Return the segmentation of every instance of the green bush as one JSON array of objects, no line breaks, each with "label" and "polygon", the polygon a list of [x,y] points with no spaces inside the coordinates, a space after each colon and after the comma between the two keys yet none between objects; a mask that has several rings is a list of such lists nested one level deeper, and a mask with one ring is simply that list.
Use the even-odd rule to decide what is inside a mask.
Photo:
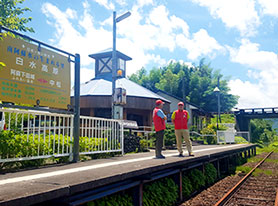
[{"label": "green bush", "polygon": [[88,203],[87,205],[90,206],[133,206],[133,204],[132,197],[130,195],[123,193],[125,192],[121,192],[116,194],[115,194],[98,199],[94,201]]},{"label": "green bush", "polygon": [[209,163],[205,165],[205,179],[206,185],[210,185],[214,183],[216,181],[217,177],[217,171],[213,164]]},{"label": "green bush", "polygon": [[182,180],[182,184],[183,192],[182,190],[183,197],[187,198],[190,197],[190,196],[193,191],[192,183],[191,182],[189,178],[187,177],[189,176],[183,175]]},{"label": "green bush", "polygon": [[174,145],[175,143],[176,145],[176,139],[174,125],[166,124],[166,128],[164,136],[165,140],[165,146],[170,146],[170,147]]},{"label": "green bush", "polygon": [[[0,154],[1,158],[12,158],[25,157],[32,156],[47,155],[54,153],[58,154],[58,149],[60,154],[64,148],[65,152],[70,145],[69,137],[67,136],[63,137],[62,135],[45,135],[45,139],[41,133],[41,135],[35,134],[29,134],[29,136],[26,134],[16,134],[12,131],[4,130],[0,132]],[[64,146],[63,144],[64,141]]]},{"label": "green bush", "polygon": [[[217,124],[209,124],[209,125],[201,130],[201,134],[206,135],[215,135],[213,136],[206,136],[205,139],[206,140],[208,144],[216,144],[217,142],[216,132],[217,130]],[[218,126],[218,130],[225,130],[228,128],[223,125],[219,124]]]},{"label": "green bush", "polygon": [[[2,130],[0,133],[0,158],[2,159],[15,158],[37,156],[47,155],[60,154],[64,151],[65,154],[73,143],[69,136],[60,134],[61,135],[55,134],[45,134],[45,138],[43,134],[38,135],[30,133],[29,135],[15,132],[8,130]],[[103,150],[110,149],[112,145],[115,148],[114,141],[113,143],[107,138],[96,138],[80,137],[79,143],[80,145],[80,152],[91,151],[95,151],[102,147]],[[36,160],[29,160],[17,162],[4,163],[0,164],[0,168],[14,168],[35,166],[39,166],[45,163],[45,159],[38,159]],[[64,162],[68,161],[68,157],[63,157],[55,158],[53,157],[52,161],[59,162]],[[117,144],[116,147],[120,148],[120,144]]]},{"label": "green bush", "polygon": [[168,206],[173,205],[176,203],[178,196],[178,187],[175,183],[171,178],[164,178],[164,179],[149,183],[145,185],[144,186],[143,205],[146,206],[158,206],[156,205],[163,206]]},{"label": "green bush", "polygon": [[201,134],[206,135],[216,135],[216,133],[213,129],[209,127],[206,127],[201,130]]},{"label": "green bush", "polygon": [[203,173],[199,170],[198,169],[194,169],[190,171],[188,176],[192,184],[193,190],[193,191],[197,191],[201,189],[201,188],[205,186],[205,177]]},{"label": "green bush", "polygon": [[140,142],[140,152],[144,152],[149,151],[148,148],[148,141],[144,139],[141,139]]},{"label": "green bush", "polygon": [[[166,124],[166,128],[164,134],[164,142],[166,147],[172,147],[175,143],[176,145],[176,141],[174,125],[170,124]],[[155,147],[156,134],[155,131],[149,136],[151,137],[150,141],[149,141],[152,147]]]},{"label": "green bush", "polygon": [[248,141],[244,138],[240,136],[235,136],[235,142],[239,144],[242,143],[248,143]]}]

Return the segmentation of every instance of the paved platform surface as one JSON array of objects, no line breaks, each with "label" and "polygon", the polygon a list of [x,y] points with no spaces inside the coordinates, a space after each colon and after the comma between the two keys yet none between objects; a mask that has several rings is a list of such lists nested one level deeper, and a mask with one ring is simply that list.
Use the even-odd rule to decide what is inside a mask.
[{"label": "paved platform surface", "polygon": [[67,196],[91,189],[93,189],[106,184],[122,181],[134,177],[180,165],[196,161],[199,161],[203,158],[208,158],[208,156],[218,155],[222,153],[229,152],[251,147],[251,145],[239,144],[241,145],[207,145],[193,146],[195,157],[189,157],[187,152],[184,153],[186,157],[178,157],[178,153],[177,150],[167,150],[162,152],[166,157],[166,159],[154,159],[154,151],[144,153],[130,154],[122,156],[76,163],[59,166],[54,166],[43,168],[3,174],[0,174],[0,205],[28,205],[31,203],[36,203],[60,197]]}]

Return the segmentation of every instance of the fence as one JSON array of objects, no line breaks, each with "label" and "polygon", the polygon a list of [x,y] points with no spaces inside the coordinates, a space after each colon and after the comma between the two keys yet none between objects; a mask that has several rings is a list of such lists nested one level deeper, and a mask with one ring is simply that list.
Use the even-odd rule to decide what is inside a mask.
[{"label": "fence", "polygon": [[[2,132],[0,138],[0,162],[7,162],[27,160],[55,157],[70,156],[72,155],[73,138],[73,115],[69,114],[52,113],[41,111],[25,110],[0,108],[0,112],[3,113],[1,122],[4,122],[6,130],[14,132]],[[80,131],[79,148],[80,154],[88,154],[123,151],[123,130],[121,122],[122,121],[90,117],[82,116],[80,118]]]},{"label": "fence", "polygon": [[235,132],[233,131],[221,131],[217,130],[217,142],[218,144],[223,143],[234,143],[235,141]]},{"label": "fence", "polygon": [[123,126],[119,120],[108,119],[91,117],[85,116],[80,116],[80,133],[81,137],[80,142],[80,154],[91,154],[109,152],[118,152],[122,151],[123,145]]},{"label": "fence", "polygon": [[235,138],[240,137],[244,138],[246,141],[247,142],[251,142],[250,133],[246,131],[245,132],[243,131],[237,131],[235,134]]},{"label": "fence", "polygon": [[240,132],[228,130],[224,131],[219,131],[218,129],[217,134],[217,143],[235,143],[239,142],[242,143],[246,143],[250,142],[250,136],[249,132]]}]

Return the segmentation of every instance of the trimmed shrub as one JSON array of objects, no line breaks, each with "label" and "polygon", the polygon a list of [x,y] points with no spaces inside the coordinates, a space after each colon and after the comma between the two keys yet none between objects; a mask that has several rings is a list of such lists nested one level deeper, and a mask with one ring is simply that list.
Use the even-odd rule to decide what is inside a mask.
[{"label": "trimmed shrub", "polygon": [[205,165],[205,179],[206,185],[210,185],[214,183],[216,181],[217,177],[217,171],[213,164],[209,163]]},{"label": "trimmed shrub", "polygon": [[116,194],[115,194],[104,197],[88,203],[87,206],[133,206],[133,204],[132,197],[128,194],[123,193],[125,192],[121,192]]},{"label": "trimmed shrub", "polygon": [[173,147],[174,144],[176,144],[176,139],[174,125],[166,124],[166,128],[164,136],[165,142],[165,146],[172,147]]},{"label": "trimmed shrub", "polygon": [[140,146],[140,142],[141,138],[138,136],[130,135],[126,135],[124,138],[124,152],[127,153],[133,152],[137,152],[141,150]]},{"label": "trimmed shrub", "polygon": [[171,178],[163,178],[165,179],[160,180],[144,185],[143,205],[146,206],[155,206],[159,205],[160,206],[170,206],[175,204],[177,200],[178,196],[178,187],[175,183]]},{"label": "trimmed shrub", "polygon": [[205,177],[203,173],[199,170],[198,169],[194,169],[190,171],[188,176],[192,184],[193,191],[197,191],[201,189],[201,188],[205,186]]},{"label": "trimmed shrub", "polygon": [[189,176],[183,175],[182,180],[182,184],[183,192],[182,190],[183,197],[187,198],[190,197],[190,196],[193,191],[192,183],[191,182],[189,178],[187,177]]}]

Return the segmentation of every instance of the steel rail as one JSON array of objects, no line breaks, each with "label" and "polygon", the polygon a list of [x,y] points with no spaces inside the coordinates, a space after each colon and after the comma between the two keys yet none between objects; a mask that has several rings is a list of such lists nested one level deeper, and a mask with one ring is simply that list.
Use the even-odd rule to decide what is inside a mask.
[{"label": "steel rail", "polygon": [[273,153],[273,151],[271,152],[264,157],[264,159],[259,162],[252,170],[241,179],[238,183],[223,196],[214,206],[222,206],[226,203],[227,203],[240,187],[248,178],[255,170],[256,169]]}]

